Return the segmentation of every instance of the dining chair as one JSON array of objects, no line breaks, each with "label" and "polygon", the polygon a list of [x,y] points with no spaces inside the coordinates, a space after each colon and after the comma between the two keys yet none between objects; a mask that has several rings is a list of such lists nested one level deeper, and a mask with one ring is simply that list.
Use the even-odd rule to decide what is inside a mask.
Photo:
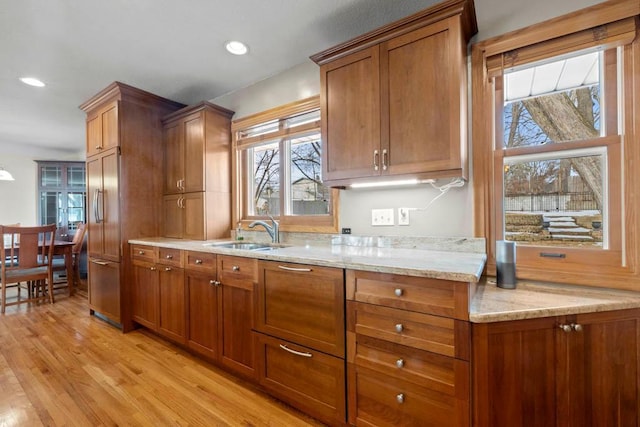
[{"label": "dining chair", "polygon": [[[2,235],[2,252],[4,256],[4,262],[0,269],[0,285],[1,289],[0,312],[4,314],[7,306],[46,299],[47,295],[50,303],[54,303],[53,290],[53,278],[52,261],[56,224],[42,226],[26,227],[0,225],[0,235]],[[18,288],[17,300],[7,301],[7,288],[24,281],[31,289],[26,299],[22,299]]]},{"label": "dining chair", "polygon": [[[73,244],[72,251],[72,260],[73,278],[66,277],[66,284],[71,294],[71,290],[79,285],[80,281],[79,270],[79,263],[86,230],[86,224],[81,222],[77,224],[76,231],[72,240]],[[52,265],[53,271],[66,271],[65,258],[54,258]],[[64,286],[60,286],[62,289]]]}]

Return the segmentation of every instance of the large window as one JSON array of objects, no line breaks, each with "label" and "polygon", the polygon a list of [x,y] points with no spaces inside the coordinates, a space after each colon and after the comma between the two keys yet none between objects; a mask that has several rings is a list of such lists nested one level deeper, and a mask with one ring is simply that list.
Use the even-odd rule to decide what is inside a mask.
[{"label": "large window", "polygon": [[[600,286],[631,287],[628,277],[638,275],[638,217],[635,207],[628,204],[639,187],[636,159],[638,155],[638,124],[632,112],[639,102],[637,65],[640,57],[636,33],[638,6],[629,1],[627,7],[617,9],[606,3],[516,32],[482,42],[473,47],[474,187],[477,235],[487,237],[489,258],[488,273],[495,273],[494,247],[496,239],[517,241],[518,277]],[[611,15],[602,12],[611,8]]]},{"label": "large window", "polygon": [[[496,78],[496,96],[503,101],[496,108],[496,114],[503,119],[495,156],[503,170],[502,185],[497,188],[503,207],[501,216],[502,230],[496,237],[516,241],[523,246],[534,247],[610,249],[617,229],[610,227],[609,208],[610,203],[618,205],[619,201],[610,199],[609,184],[615,188],[620,186],[620,175],[617,170],[609,171],[608,164],[619,165],[618,105],[615,101],[620,88],[616,84],[618,64],[616,48],[606,51],[575,52],[507,70]],[[607,70],[603,67],[605,55],[610,57],[611,66]],[[547,256],[562,256],[551,250],[547,250]],[[609,92],[609,103],[601,102]]]},{"label": "large window", "polygon": [[309,99],[234,122],[234,143],[236,154],[236,185],[234,189],[238,219],[248,221],[258,218],[271,216],[280,220],[283,230],[332,232],[336,230],[336,196],[332,190],[323,185],[321,176],[322,162],[322,142],[320,136],[320,117],[318,97]]}]

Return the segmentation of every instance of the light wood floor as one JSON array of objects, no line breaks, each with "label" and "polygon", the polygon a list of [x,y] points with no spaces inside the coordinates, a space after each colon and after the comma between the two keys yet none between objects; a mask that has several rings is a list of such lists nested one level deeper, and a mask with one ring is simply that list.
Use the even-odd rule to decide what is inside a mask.
[{"label": "light wood floor", "polygon": [[242,381],[143,330],[125,334],[94,316],[90,316],[85,296],[80,292],[72,297],[57,292],[55,304],[25,304],[8,307],[5,315],[0,315],[0,426],[304,426],[317,426],[321,425]]}]

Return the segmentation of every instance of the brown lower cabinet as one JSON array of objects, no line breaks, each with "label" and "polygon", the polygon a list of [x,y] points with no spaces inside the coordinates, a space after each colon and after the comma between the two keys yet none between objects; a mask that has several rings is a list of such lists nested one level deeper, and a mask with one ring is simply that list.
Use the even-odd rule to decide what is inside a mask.
[{"label": "brown lower cabinet", "polygon": [[316,418],[331,425],[340,425],[346,422],[344,273],[342,269],[261,260],[258,264],[258,278],[256,298],[255,340],[256,344],[258,380],[260,384],[280,399]]},{"label": "brown lower cabinet", "polygon": [[639,426],[640,412],[639,376],[640,372],[640,309],[625,310],[473,325],[474,387],[474,426],[541,426]]},{"label": "brown lower cabinet", "polygon": [[180,344],[185,344],[188,348],[209,360],[220,364],[237,374],[251,378],[255,377],[255,353],[252,333],[254,309],[254,289],[257,273],[257,260],[253,259],[192,251],[185,251],[141,245],[134,245],[131,250],[133,261],[132,309],[134,321]]},{"label": "brown lower cabinet", "polygon": [[347,302],[347,339],[348,405],[349,423],[355,425],[378,426],[470,426],[470,328],[468,320],[469,284],[389,274],[348,270],[346,274]]},{"label": "brown lower cabinet", "polygon": [[133,283],[131,288],[132,302],[132,319],[136,322],[153,330],[177,343],[185,344],[187,329],[186,292],[182,262],[182,254],[181,250],[149,247],[137,245],[131,248],[133,279]]}]

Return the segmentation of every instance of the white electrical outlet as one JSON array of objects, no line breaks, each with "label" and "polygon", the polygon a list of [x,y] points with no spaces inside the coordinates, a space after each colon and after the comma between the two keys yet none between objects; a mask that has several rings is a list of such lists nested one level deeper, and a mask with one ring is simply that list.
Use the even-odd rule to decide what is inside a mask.
[{"label": "white electrical outlet", "polygon": [[410,208],[398,208],[398,225],[410,225],[410,216],[409,211],[410,213]]},{"label": "white electrical outlet", "polygon": [[372,226],[394,226],[394,211],[391,207],[390,209],[372,209],[371,214],[372,212],[372,218],[371,222]]}]

